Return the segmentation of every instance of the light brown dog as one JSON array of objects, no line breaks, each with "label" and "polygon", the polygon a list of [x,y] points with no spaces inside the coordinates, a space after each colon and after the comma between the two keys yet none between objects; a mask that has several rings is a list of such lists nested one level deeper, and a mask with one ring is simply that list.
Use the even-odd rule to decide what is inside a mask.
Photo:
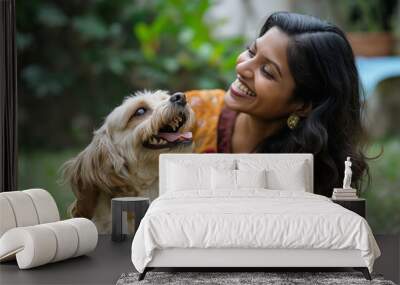
[{"label": "light brown dog", "polygon": [[62,167],[62,174],[65,182],[69,182],[76,199],[70,207],[70,214],[74,217],[85,217],[91,219],[97,226],[99,233],[111,233],[111,198],[127,196],[143,196],[148,197],[152,200],[158,196],[158,158],[161,153],[172,152],[192,152],[192,138],[190,130],[195,120],[194,114],[183,93],[176,93],[170,96],[166,91],[159,91],[154,92],[144,91],[125,98],[122,104],[114,109],[106,118],[104,124],[95,132],[91,143],[80,153],[74,158],[66,162]]}]

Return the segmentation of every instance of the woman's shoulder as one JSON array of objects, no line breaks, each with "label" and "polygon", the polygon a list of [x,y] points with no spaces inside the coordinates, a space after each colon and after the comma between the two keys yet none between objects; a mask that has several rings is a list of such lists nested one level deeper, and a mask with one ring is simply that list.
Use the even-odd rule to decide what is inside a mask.
[{"label": "woman's shoulder", "polygon": [[185,93],[188,103],[195,113],[198,120],[208,120],[206,121],[212,120],[219,116],[224,105],[224,99],[225,91],[221,89],[213,89],[209,90],[192,90]]},{"label": "woman's shoulder", "polygon": [[218,117],[222,110],[224,105],[224,99],[225,91],[221,89],[213,89],[209,90],[192,90],[185,93],[188,103],[195,113],[198,120],[208,120],[206,121],[212,120],[216,117]]},{"label": "woman's shoulder", "polygon": [[196,121],[192,131],[193,135],[193,139],[195,143],[195,147],[194,151],[198,153],[209,152],[217,152],[217,128],[219,117],[223,108],[225,91],[221,89],[213,89],[211,90],[193,90],[185,92],[188,103],[195,113]]}]

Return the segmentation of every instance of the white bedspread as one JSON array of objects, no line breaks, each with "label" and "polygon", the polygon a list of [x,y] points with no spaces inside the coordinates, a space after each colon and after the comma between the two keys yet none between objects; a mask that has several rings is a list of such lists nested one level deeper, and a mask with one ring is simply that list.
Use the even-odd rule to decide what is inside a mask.
[{"label": "white bedspread", "polygon": [[365,219],[354,213],[334,203],[327,198],[319,195],[296,191],[286,191],[249,189],[232,192],[220,193],[218,197],[195,191],[184,191],[184,198],[181,193],[167,193],[154,200],[142,221],[133,240],[132,249],[132,261],[136,269],[141,273],[152,258],[154,249],[175,248],[282,248],[321,249],[359,249],[367,267],[372,272],[374,260],[380,256],[380,252],[369,226]]}]

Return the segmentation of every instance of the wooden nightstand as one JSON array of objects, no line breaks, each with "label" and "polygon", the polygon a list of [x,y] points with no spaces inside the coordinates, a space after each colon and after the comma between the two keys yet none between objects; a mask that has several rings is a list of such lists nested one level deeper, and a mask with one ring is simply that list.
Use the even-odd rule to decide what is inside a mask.
[{"label": "wooden nightstand", "polygon": [[363,198],[356,198],[358,199],[345,200],[331,199],[333,202],[338,204],[347,209],[352,211],[356,213],[364,218],[366,217],[366,200]]}]

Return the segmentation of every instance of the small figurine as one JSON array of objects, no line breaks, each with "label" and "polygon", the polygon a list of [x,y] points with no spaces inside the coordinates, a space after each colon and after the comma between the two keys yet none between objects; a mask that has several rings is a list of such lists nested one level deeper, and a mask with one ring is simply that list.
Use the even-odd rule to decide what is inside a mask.
[{"label": "small figurine", "polygon": [[351,200],[358,199],[357,192],[357,190],[352,188],[351,185],[352,175],[352,171],[351,169],[352,163],[349,156],[345,162],[345,167],[343,184],[343,188],[334,188],[333,194],[332,195],[332,199],[335,200]]},{"label": "small figurine", "polygon": [[347,160],[345,162],[345,174],[343,182],[343,189],[352,189],[351,186],[352,172],[351,168],[352,162],[350,161],[350,157],[347,157]]}]

